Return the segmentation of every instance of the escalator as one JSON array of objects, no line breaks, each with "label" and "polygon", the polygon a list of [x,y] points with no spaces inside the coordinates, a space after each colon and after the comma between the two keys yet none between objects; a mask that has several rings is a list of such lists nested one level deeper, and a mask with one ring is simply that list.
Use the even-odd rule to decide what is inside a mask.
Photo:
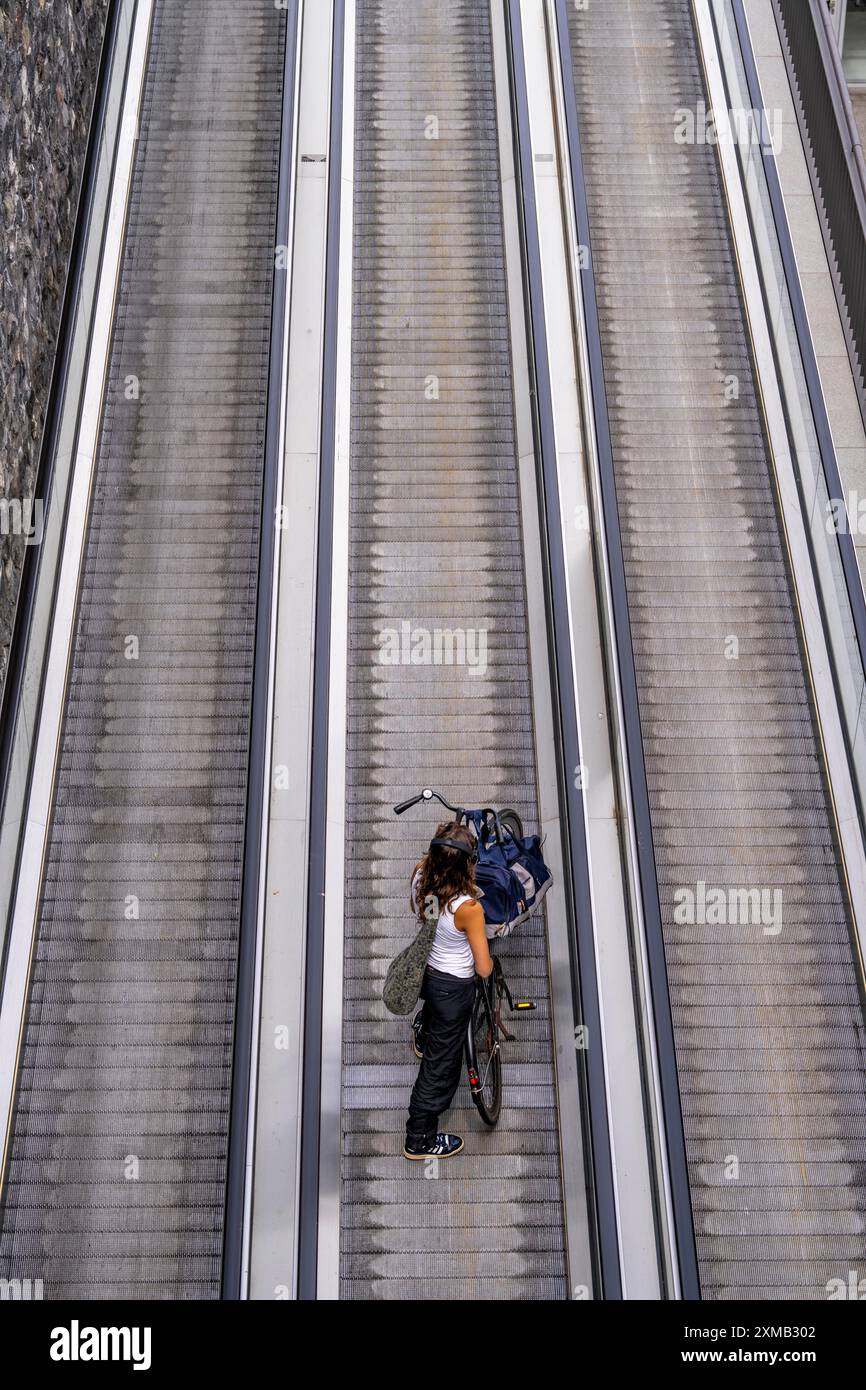
[{"label": "escalator", "polygon": [[826,1298],[829,1285],[863,1260],[866,1202],[866,1032],[847,892],[750,348],[727,212],[713,141],[674,138],[683,111],[699,119],[707,101],[689,0],[620,0],[613,6],[568,7],[570,53],[590,222],[615,480],[702,1295],[706,1298]]},{"label": "escalator", "polygon": [[0,1277],[43,1280],[45,1298],[212,1298],[220,1296],[247,783],[280,142],[285,12],[247,0],[158,0],[155,6],[49,832],[42,880],[0,1216]]},{"label": "escalator", "polygon": [[415,811],[397,821],[390,808],[423,785],[438,787],[458,805],[514,805],[529,826],[538,822],[534,729],[490,10],[474,0],[358,0],[357,10],[352,365],[352,426],[347,773],[347,840],[342,1115],[341,1297],[369,1299],[561,1299],[569,1296],[545,921],[538,913],[501,946],[502,960],[515,993],[535,998],[536,1012],[517,1021],[506,1059],[507,1104],[496,1130],[485,1132],[462,1082],[447,1124],[466,1138],[466,1153],[428,1175],[400,1155],[408,1096],[416,1070],[408,1025],[387,1015],[380,997],[386,963],[407,940],[410,873],[435,828],[436,818]]},{"label": "escalator", "polygon": [[[304,517],[319,538],[313,682],[317,710],[342,718],[342,695],[327,666],[339,624],[323,633],[343,521],[348,532],[344,818],[310,771],[309,863],[324,871],[328,833],[345,842],[341,1031],[320,1011],[335,955],[315,881],[296,1013],[285,1025],[300,1054],[300,1100],[280,1091],[257,1131],[299,1150],[297,1228],[259,1203],[283,1289],[314,1297],[322,1252],[339,1248],[326,1287],[357,1300],[557,1300],[629,1292],[618,1193],[632,1174],[607,1114],[611,1016],[596,1001],[599,1050],[575,1062],[582,1004],[605,968],[638,1013],[637,925],[619,966],[604,933],[603,855],[575,888],[584,800],[547,787],[582,757],[564,758],[562,691],[574,672],[556,623],[577,593],[550,580],[557,472],[571,466],[543,412],[543,299],[557,272],[533,240],[534,176],[556,170],[527,90],[521,34],[543,43],[520,8],[459,0],[355,0],[353,155],[299,145],[307,178],[328,177],[318,516]],[[235,1121],[255,1106],[255,1064],[238,1066],[238,1042],[255,1038],[255,947],[243,929],[260,864],[249,840],[271,653],[260,644],[270,448],[280,442],[274,245],[285,240],[286,64],[293,66],[285,9],[223,0],[155,3],[0,1204],[0,1280],[42,1280],[46,1298],[218,1298],[247,1250],[230,1220],[232,1172],[256,1195],[254,1155]],[[579,127],[615,485],[674,1043],[701,1291],[705,1298],[818,1298],[866,1257],[866,1028],[847,888],[718,159],[711,143],[680,143],[676,115],[707,101],[690,0],[619,0],[567,10],[566,56]],[[481,1124],[463,1078],[447,1122],[467,1143],[454,1164],[407,1164],[401,1149],[415,1066],[408,1023],[387,1013],[380,994],[388,962],[409,939],[409,878],[439,819],[422,808],[396,819],[391,807],[426,785],[464,806],[515,806],[528,828],[545,821],[565,865],[543,907],[497,948],[513,993],[537,1004],[508,1027],[503,1115],[493,1131]],[[656,1159],[642,1269],[671,1290],[680,1271],[662,1268],[666,1153]],[[664,1145],[648,1057],[632,1058],[638,1143]],[[301,927],[290,912],[271,941],[278,968],[301,961]],[[341,113],[343,7],[332,11],[332,125]],[[351,321],[347,381],[337,381],[339,308]],[[336,188],[351,189],[353,237],[343,239]],[[333,422],[349,400],[350,448]],[[576,709],[574,739],[602,713]],[[325,67],[322,30],[306,50]]]}]

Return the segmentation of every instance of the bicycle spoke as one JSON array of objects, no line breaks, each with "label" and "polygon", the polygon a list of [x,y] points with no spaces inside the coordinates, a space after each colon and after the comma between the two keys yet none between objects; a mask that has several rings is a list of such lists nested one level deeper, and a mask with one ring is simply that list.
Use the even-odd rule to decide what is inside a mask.
[{"label": "bicycle spoke", "polygon": [[495,1056],[499,1049],[498,1043],[488,1052],[488,1057],[487,1064],[484,1071],[483,1077],[480,1078],[480,1084],[482,1088],[486,1086],[489,1073]]}]

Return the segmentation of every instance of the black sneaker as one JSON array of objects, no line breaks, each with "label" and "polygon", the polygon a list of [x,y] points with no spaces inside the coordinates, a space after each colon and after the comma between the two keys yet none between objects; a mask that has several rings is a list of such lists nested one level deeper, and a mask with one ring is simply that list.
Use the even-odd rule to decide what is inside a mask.
[{"label": "black sneaker", "polygon": [[457,1135],[445,1133],[438,1133],[428,1142],[421,1141],[411,1143],[407,1140],[403,1148],[404,1157],[411,1160],[420,1160],[430,1157],[448,1158],[457,1154],[464,1148],[464,1140]]},{"label": "black sneaker", "polygon": [[412,1024],[413,1038],[413,1050],[415,1055],[419,1060],[423,1058],[424,1031],[423,1022],[423,1015],[420,1011],[416,1016]]}]

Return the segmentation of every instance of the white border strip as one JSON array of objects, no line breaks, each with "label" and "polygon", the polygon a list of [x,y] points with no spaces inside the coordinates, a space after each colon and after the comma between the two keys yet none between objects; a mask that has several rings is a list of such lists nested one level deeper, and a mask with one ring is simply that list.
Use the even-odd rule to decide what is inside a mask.
[{"label": "white border strip", "polygon": [[[241,1299],[249,1298],[252,1210],[261,1019],[262,976],[267,895],[267,879],[270,836],[270,809],[273,781],[272,764],[281,545],[278,532],[273,558],[268,671],[268,693],[264,766],[261,854],[259,872],[256,951],[253,1008],[253,1034],[251,1044],[242,1244]],[[286,260],[288,281],[286,289],[282,338],[282,366],[277,480],[275,493],[278,507],[282,505],[284,487],[290,332],[293,288],[296,181],[298,158],[298,127],[304,0],[298,0],[297,35],[291,129],[291,159],[288,173],[289,185],[288,243]],[[270,518],[270,525],[278,526],[275,516]]]},{"label": "white border strip", "polygon": [[300,17],[296,147],[286,390],[280,506],[279,559],[270,746],[264,927],[257,1013],[256,1100],[251,1223],[246,1296],[254,1300],[289,1300],[296,1292],[306,937],[300,925],[307,919],[312,695],[310,656],[314,630],[328,194],[327,162],[333,6],[307,3]]}]

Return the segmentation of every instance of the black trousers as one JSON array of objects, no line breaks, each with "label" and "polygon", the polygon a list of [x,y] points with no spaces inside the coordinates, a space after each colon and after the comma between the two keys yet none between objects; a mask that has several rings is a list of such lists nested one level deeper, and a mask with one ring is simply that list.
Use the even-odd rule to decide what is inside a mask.
[{"label": "black trousers", "polygon": [[423,1017],[423,1057],[411,1096],[406,1132],[407,1140],[417,1144],[433,1138],[437,1132],[439,1116],[449,1108],[459,1084],[462,1067],[464,1043],[475,997],[475,976],[465,980],[427,967],[420,997],[424,998]]}]

